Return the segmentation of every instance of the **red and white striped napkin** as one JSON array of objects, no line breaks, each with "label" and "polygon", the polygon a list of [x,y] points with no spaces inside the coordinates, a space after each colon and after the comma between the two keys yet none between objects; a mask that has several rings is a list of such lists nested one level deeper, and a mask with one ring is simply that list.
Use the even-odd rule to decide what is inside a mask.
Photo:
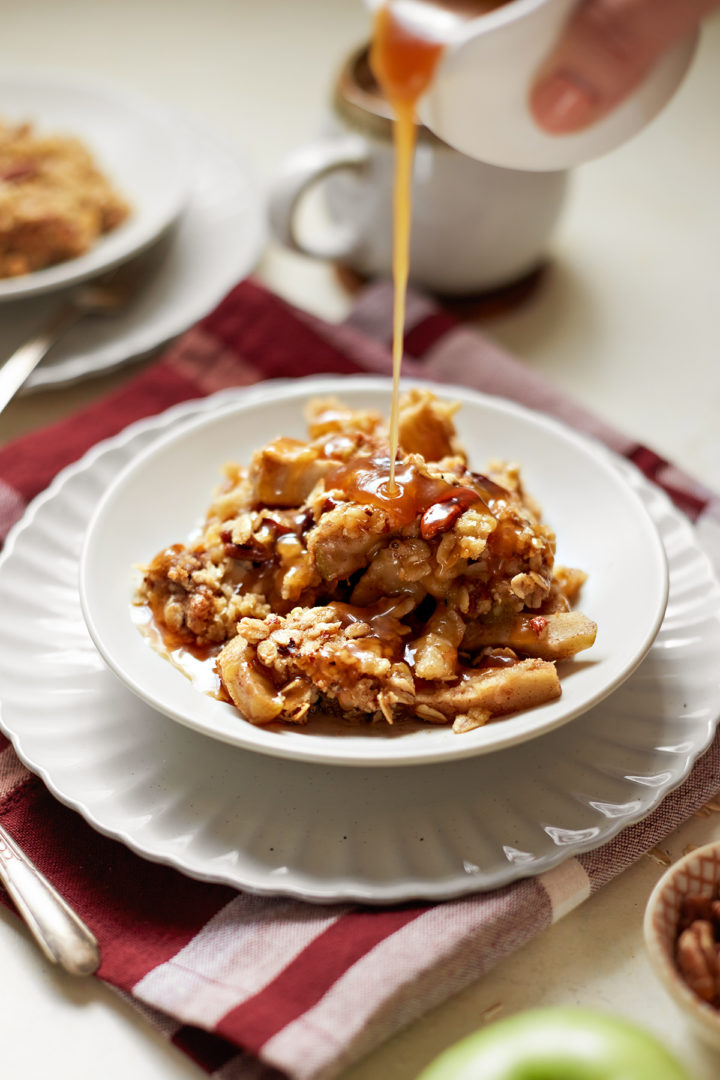
[{"label": "red and white striped napkin", "polygon": [[[187,878],[176,871],[142,860],[120,844],[95,833],[79,816],[58,803],[18,760],[8,740],[0,735],[0,819],[92,928],[100,942],[103,958],[99,976],[130,997],[167,1036],[209,1073],[224,1080],[330,1080],[399,1029],[489,970],[494,964],[562,916],[648,851],[720,790],[720,736],[687,778],[649,817],[595,851],[567,861],[551,872],[484,894],[443,903],[374,908],[346,904],[323,907],[283,898],[258,897]],[[293,309],[252,280],[239,285],[219,307],[123,389],[71,418],[0,448],[0,538],[21,515],[28,502],[49,483],[56,472],[102,438],[178,402],[269,377],[389,371],[390,287],[382,284],[365,290],[345,324],[329,325]],[[408,307],[406,373],[469,386],[519,401],[591,434],[630,459],[667,492],[695,524],[704,545],[720,570],[720,500],[647,448],[613,430],[551,389],[524,365],[422,297],[413,296]]]}]

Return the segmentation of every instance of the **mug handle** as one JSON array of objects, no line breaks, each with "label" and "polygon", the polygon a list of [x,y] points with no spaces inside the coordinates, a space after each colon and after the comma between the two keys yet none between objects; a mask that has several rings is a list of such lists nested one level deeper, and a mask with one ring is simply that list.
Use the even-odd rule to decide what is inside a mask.
[{"label": "mug handle", "polygon": [[271,186],[268,205],[270,225],[277,240],[293,251],[319,259],[338,260],[348,256],[357,242],[356,230],[350,225],[337,224],[316,240],[310,241],[300,236],[297,225],[297,213],[303,197],[317,183],[336,171],[344,169],[361,170],[369,163],[371,151],[368,141],[361,135],[350,133],[325,137],[309,145],[298,148],[286,158]]}]

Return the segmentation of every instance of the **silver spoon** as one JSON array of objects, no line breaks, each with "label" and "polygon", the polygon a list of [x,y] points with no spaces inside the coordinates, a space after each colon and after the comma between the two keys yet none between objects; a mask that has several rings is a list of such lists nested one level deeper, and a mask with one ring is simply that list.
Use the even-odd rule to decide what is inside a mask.
[{"label": "silver spoon", "polygon": [[81,976],[94,974],[100,963],[99,945],[93,934],[0,824],[0,879],[36,941],[48,960],[59,965],[71,974]]},{"label": "silver spoon", "polygon": [[76,289],[58,311],[37,334],[18,348],[0,367],[0,414],[31,374],[61,336],[77,322],[89,315],[111,316],[120,312],[131,302],[144,279],[136,259]]}]

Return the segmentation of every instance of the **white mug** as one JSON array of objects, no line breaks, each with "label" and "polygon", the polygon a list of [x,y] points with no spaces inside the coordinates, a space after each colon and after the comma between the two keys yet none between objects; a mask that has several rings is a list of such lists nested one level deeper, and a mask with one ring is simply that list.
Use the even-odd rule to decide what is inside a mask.
[{"label": "white mug", "polygon": [[[455,150],[421,126],[419,131],[414,172],[410,276],[412,284],[439,294],[457,296],[476,294],[513,284],[544,263],[564,201],[568,177],[565,172],[525,172],[500,168],[477,161]],[[392,264],[392,196],[393,154],[390,110],[375,88],[364,48],[349,59],[342,71],[335,90],[334,115],[324,136],[290,154],[275,176],[270,189],[269,216],[274,236],[288,248],[316,258],[338,261],[364,277],[390,276]],[[316,185],[321,186],[328,222],[305,236],[299,219],[302,199]]]},{"label": "white mug", "polygon": [[[600,121],[582,132],[560,135],[545,133],[535,122],[528,107],[531,88],[542,65],[578,0],[509,0],[484,15],[469,18],[456,15],[429,0],[390,0],[394,14],[414,30],[442,41],[446,46],[428,90],[417,108],[422,121],[442,139],[469,156],[500,166],[517,169],[552,170],[569,168],[607,153],[635,135],[659,112],[679,86],[692,60],[699,34],[694,33],[669,51],[625,102]],[[366,0],[370,8],[377,9],[386,0]]]}]

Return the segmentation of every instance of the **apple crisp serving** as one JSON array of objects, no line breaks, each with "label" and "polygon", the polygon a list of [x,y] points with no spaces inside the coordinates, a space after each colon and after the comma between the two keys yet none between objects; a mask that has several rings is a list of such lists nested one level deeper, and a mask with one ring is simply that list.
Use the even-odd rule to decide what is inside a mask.
[{"label": "apple crisp serving", "polygon": [[147,609],[165,644],[214,661],[222,694],[252,724],[306,724],[316,709],[352,719],[394,722],[408,717],[467,731],[496,717],[550,701],[562,693],[555,663],[593,645],[596,624],[571,608],[586,577],[582,571],[554,566],[555,537],[523,486],[517,465],[493,461],[484,474],[472,471],[456,438],[453,416],[457,406],[415,389],[401,399],[395,487],[389,485],[388,432],[378,413],[351,409],[332,399],[313,400],[308,412],[309,440],[278,438],[256,451],[248,468],[230,463],[198,534],[191,542],[170,545],[145,566],[136,602]]},{"label": "apple crisp serving", "polygon": [[115,191],[97,167],[90,153],[80,140],[65,135],[35,135],[30,124],[7,126],[0,123],[0,278],[19,276],[84,254],[93,246],[100,236],[114,229],[128,217],[130,207]]}]

